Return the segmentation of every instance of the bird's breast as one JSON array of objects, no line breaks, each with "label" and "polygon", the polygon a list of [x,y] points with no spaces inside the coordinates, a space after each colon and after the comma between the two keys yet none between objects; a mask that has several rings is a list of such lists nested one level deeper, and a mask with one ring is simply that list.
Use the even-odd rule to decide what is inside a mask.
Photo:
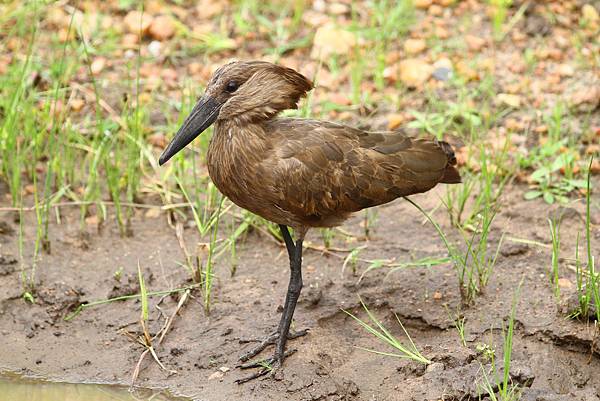
[{"label": "bird's breast", "polygon": [[219,190],[237,205],[258,214],[268,201],[271,196],[269,187],[260,173],[261,164],[268,154],[268,146],[260,136],[251,131],[224,126],[216,128],[208,150],[207,163],[210,177]]}]

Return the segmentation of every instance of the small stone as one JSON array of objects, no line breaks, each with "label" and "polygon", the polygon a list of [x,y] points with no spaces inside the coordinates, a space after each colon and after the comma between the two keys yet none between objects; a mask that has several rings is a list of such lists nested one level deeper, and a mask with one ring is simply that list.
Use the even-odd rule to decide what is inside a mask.
[{"label": "small stone", "polygon": [[571,97],[570,102],[571,106],[575,107],[579,112],[588,112],[594,110],[600,106],[600,85],[595,84],[590,88],[580,87]]},{"label": "small stone", "polygon": [[93,75],[97,75],[103,70],[106,65],[106,59],[102,57],[96,57],[92,62],[90,68],[91,72]]},{"label": "small stone", "polygon": [[434,291],[433,298],[435,300],[441,300],[443,297],[442,293],[438,291],[436,291],[435,293]]},{"label": "small stone", "polygon": [[338,15],[342,15],[347,14],[350,12],[350,8],[347,4],[339,3],[333,3],[328,6],[328,9],[331,14]]},{"label": "small stone", "polygon": [[486,42],[484,39],[477,36],[471,35],[466,35],[465,37],[465,41],[469,49],[470,50],[476,52],[480,51],[484,46],[485,46]]},{"label": "small stone", "polygon": [[83,99],[79,98],[75,98],[70,101],[69,105],[72,111],[77,112],[81,110],[84,106],[85,105],[85,101]]},{"label": "small stone", "polygon": [[161,210],[158,208],[151,208],[146,211],[145,216],[147,218],[153,219],[159,217],[161,213]]},{"label": "small stone", "polygon": [[585,151],[586,154],[589,155],[600,153],[600,145],[598,144],[592,144],[588,145]]},{"label": "small stone", "polygon": [[161,42],[154,40],[153,42],[152,40],[148,46],[148,52],[154,57],[159,57],[161,52],[162,45]]},{"label": "small stone", "polygon": [[566,278],[559,278],[558,281],[558,286],[561,288],[568,289],[573,287],[573,283],[568,279]]},{"label": "small stone", "polygon": [[407,39],[404,43],[404,51],[408,54],[413,55],[418,54],[422,52],[426,49],[426,41],[422,39]]},{"label": "small stone", "polygon": [[432,76],[436,79],[440,81],[447,81],[451,78],[452,78],[453,73],[452,69],[451,69],[444,67],[439,67],[441,68],[437,68],[433,71]]},{"label": "small stone", "polygon": [[499,93],[496,99],[499,104],[503,104],[509,106],[513,108],[518,108],[521,106],[521,102],[522,102],[521,96],[512,94],[504,93]]},{"label": "small stone", "polygon": [[224,377],[224,373],[220,371],[217,371],[213,373],[208,377],[209,382],[211,380],[221,379]]},{"label": "small stone", "polygon": [[142,14],[138,11],[130,11],[125,17],[123,22],[127,31],[131,33],[138,34],[141,32],[142,34],[146,34],[151,24],[153,19],[150,15],[146,13]]},{"label": "small stone", "polygon": [[356,38],[355,34],[349,31],[337,28],[332,25],[326,25],[317,29],[314,37],[311,55],[312,59],[325,59],[334,54],[346,54],[356,45]]},{"label": "small stone", "polygon": [[441,16],[443,13],[443,9],[440,5],[434,4],[433,4],[429,7],[428,12],[429,14],[435,16]]},{"label": "small stone", "polygon": [[33,194],[35,191],[35,186],[32,184],[28,184],[24,186],[24,192],[29,195]]},{"label": "small stone", "polygon": [[589,4],[585,4],[582,8],[582,15],[583,19],[587,21],[592,23],[600,21],[600,16],[598,12],[593,5]]},{"label": "small stone", "polygon": [[445,369],[445,365],[441,362],[434,362],[427,366],[426,371],[428,373],[440,372],[444,370]]},{"label": "small stone", "polygon": [[136,48],[138,43],[139,37],[137,34],[129,33],[127,33],[123,35],[121,42],[122,46],[127,49],[132,49]]},{"label": "small stone", "polygon": [[220,368],[219,366],[219,371],[223,372],[224,373],[228,372],[229,370],[230,372],[230,368],[225,366],[221,366]]},{"label": "small stone", "polygon": [[568,64],[562,64],[558,66],[558,74],[564,77],[571,77],[574,75],[575,71],[574,67]]},{"label": "small stone", "polygon": [[196,7],[196,11],[200,19],[207,20],[211,19],[216,16],[222,14],[227,3],[223,1],[205,0],[201,0]]},{"label": "small stone", "polygon": [[450,37],[450,34],[448,30],[440,26],[436,27],[434,32],[436,37],[439,39],[446,39]]},{"label": "small stone", "polygon": [[388,124],[387,126],[388,130],[394,130],[400,126],[404,121],[404,117],[403,115],[398,113],[396,113],[388,115],[387,121],[388,119]]},{"label": "small stone", "polygon": [[87,225],[94,226],[98,225],[99,221],[99,217],[97,215],[93,215],[86,218],[85,217],[85,222]]},{"label": "small stone", "polygon": [[432,5],[433,1],[434,0],[413,0],[413,4],[415,8],[422,9],[426,9],[430,7]]},{"label": "small stone", "polygon": [[433,72],[433,67],[425,61],[418,59],[406,59],[400,62],[399,67],[400,80],[408,87],[420,87],[429,79]]},{"label": "small stone", "polygon": [[153,19],[148,29],[148,32],[151,37],[157,40],[162,41],[169,39],[174,36],[175,32],[175,25],[173,21],[172,17],[165,15],[161,15]]}]

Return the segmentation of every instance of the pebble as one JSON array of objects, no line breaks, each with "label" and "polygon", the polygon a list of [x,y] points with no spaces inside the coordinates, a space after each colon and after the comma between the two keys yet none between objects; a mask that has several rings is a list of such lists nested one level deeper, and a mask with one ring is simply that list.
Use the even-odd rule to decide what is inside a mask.
[{"label": "pebble", "polygon": [[418,87],[423,85],[430,77],[433,72],[433,67],[428,63],[419,59],[409,58],[401,61],[399,65],[400,75],[400,80],[409,87]]},{"label": "pebble", "polygon": [[142,34],[146,34],[153,20],[152,16],[145,13],[143,14],[138,11],[130,11],[125,17],[123,22],[127,31],[131,33],[138,34],[141,28]]},{"label": "pebble", "polygon": [[498,103],[503,104],[509,106],[513,108],[518,108],[521,106],[522,100],[521,96],[512,94],[505,93],[501,93],[499,94],[498,94],[496,99]]},{"label": "pebble", "polygon": [[387,126],[388,130],[394,130],[400,126],[404,121],[404,117],[403,115],[398,113],[396,113],[388,115],[388,124]]},{"label": "pebble", "polygon": [[148,32],[151,37],[157,40],[162,41],[169,39],[174,36],[175,32],[175,25],[172,17],[165,15],[160,15],[153,19],[148,29]]},{"label": "pebble", "polygon": [[326,25],[317,29],[313,42],[313,47],[311,53],[311,57],[315,59],[325,59],[334,54],[346,54],[353,48],[356,43],[356,37],[352,32],[334,27],[333,25]]},{"label": "pebble", "polygon": [[413,3],[414,7],[420,9],[426,9],[430,7],[433,3],[433,0],[414,0]]},{"label": "pebble", "polygon": [[153,57],[157,57],[160,56],[161,52],[162,45],[161,42],[154,40],[153,42],[152,40],[148,46],[148,51]]},{"label": "pebble", "polygon": [[418,54],[422,52],[426,49],[426,41],[422,39],[407,39],[404,43],[404,51],[409,54],[412,55]]}]

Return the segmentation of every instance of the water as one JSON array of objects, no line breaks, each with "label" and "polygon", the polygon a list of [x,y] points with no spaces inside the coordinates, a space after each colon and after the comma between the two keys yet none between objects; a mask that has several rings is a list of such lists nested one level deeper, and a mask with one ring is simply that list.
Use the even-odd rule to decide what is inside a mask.
[{"label": "water", "polygon": [[0,401],[183,401],[184,399],[170,396],[166,391],[139,389],[134,392],[129,392],[127,387],[104,384],[83,384],[61,383],[25,378],[12,374],[2,373],[0,377]]}]

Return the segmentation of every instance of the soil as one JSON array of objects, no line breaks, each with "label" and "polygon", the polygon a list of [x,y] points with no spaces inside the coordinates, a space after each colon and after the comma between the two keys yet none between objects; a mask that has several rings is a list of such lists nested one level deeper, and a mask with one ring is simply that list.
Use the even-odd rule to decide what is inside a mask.
[{"label": "soil", "polygon": [[[487,289],[473,304],[461,309],[466,323],[466,346],[462,345],[451,316],[461,305],[455,270],[448,264],[431,267],[406,268],[388,275],[385,269],[372,270],[360,282],[348,267],[342,275],[343,258],[306,248],[304,260],[304,287],[295,316],[295,328],[309,328],[308,335],[291,341],[289,347],[297,349],[277,375],[238,386],[234,381],[249,374],[237,368],[239,356],[252,345],[245,340],[266,336],[276,326],[289,276],[285,248],[256,230],[239,245],[237,273],[231,278],[228,258],[218,259],[211,314],[204,313],[201,293],[197,290],[180,311],[163,343],[156,346],[156,353],[169,372],[165,372],[150,358],[144,359],[136,386],[168,389],[174,394],[200,400],[477,400],[483,377],[482,369],[491,367],[481,351],[482,344],[492,344],[498,362],[502,360],[502,331],[506,326],[515,290],[523,280],[517,307],[511,379],[523,386],[523,400],[600,400],[600,362],[595,325],[567,318],[568,306],[556,301],[548,278],[549,248],[515,241],[514,237],[547,244],[551,241],[546,218],[559,210],[540,201],[522,201],[522,187],[504,194],[502,210],[490,239],[497,242],[506,229],[506,241]],[[81,235],[77,210],[61,209],[61,224],[52,223],[51,254],[42,253],[37,265],[35,305],[23,300],[18,245],[19,227],[12,212],[0,214],[0,343],[0,368],[30,376],[35,375],[58,381],[128,384],[143,348],[125,333],[140,335],[140,301],[128,300],[87,308],[69,322],[63,319],[80,303],[137,292],[137,265],[142,267],[150,292],[189,285],[189,273],[180,265],[184,257],[175,234],[164,215],[151,219],[138,209],[132,223],[133,237],[121,238],[117,227],[109,224],[100,232],[87,228],[86,236]],[[406,261],[417,257],[446,255],[442,244],[431,225],[423,223],[423,216],[409,203],[399,200],[378,209],[378,219],[370,239],[349,245],[367,245],[360,257]],[[358,347],[393,352],[341,310],[348,310],[364,318],[358,295],[395,335],[406,340],[393,314],[398,316],[423,354],[435,362],[426,368],[414,362],[364,351]],[[584,204],[575,201],[562,221],[563,255],[574,253],[577,232],[583,232]],[[150,333],[155,333],[165,323],[160,310],[169,316],[176,308],[180,295],[150,298]],[[568,300],[575,290],[575,277],[563,260],[561,299]],[[439,203],[443,188],[413,198],[430,211]],[[359,236],[362,232],[362,214],[348,221],[343,229]],[[34,212],[25,213],[25,238],[35,238]],[[441,207],[434,215],[448,233],[454,233]],[[193,228],[185,228],[184,237],[189,249],[196,241]],[[24,261],[31,260],[34,244],[27,239],[23,251]],[[318,231],[310,232],[308,241],[320,246]],[[349,247],[338,234],[333,246]],[[368,266],[359,264],[358,275]],[[114,273],[122,267],[118,281]]]}]

